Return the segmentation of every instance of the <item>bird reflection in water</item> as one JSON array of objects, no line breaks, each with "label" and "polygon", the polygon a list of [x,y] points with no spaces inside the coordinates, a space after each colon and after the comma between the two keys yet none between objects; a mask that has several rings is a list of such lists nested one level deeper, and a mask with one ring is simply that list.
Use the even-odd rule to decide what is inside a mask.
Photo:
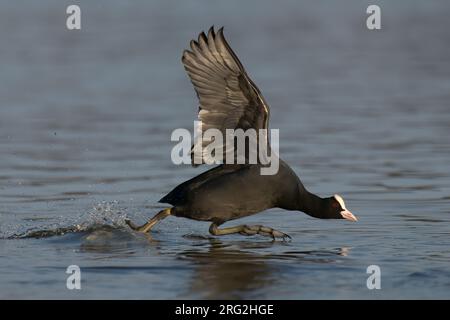
[{"label": "bird reflection in water", "polygon": [[241,242],[225,243],[216,239],[209,239],[210,243],[206,251],[203,247],[195,250],[187,250],[179,254],[180,259],[191,261],[194,265],[194,272],[187,296],[208,299],[250,299],[267,298],[266,290],[283,280],[282,276],[284,268],[289,267],[285,260],[314,263],[331,263],[336,262],[336,257],[346,257],[349,253],[351,248],[341,248],[329,250],[301,251],[289,251],[279,254],[270,254],[271,246],[281,246],[273,242],[261,242],[251,243]]},{"label": "bird reflection in water", "polygon": [[[159,241],[150,235],[137,232],[130,232],[126,229],[101,228],[83,235],[80,247],[81,251],[99,254],[98,259],[108,259],[112,257],[120,257],[125,258],[135,254],[147,253],[149,267],[154,256],[171,256],[188,263],[182,266],[193,272],[189,279],[185,291],[179,293],[179,298],[226,299],[261,299],[268,298],[267,292],[273,287],[282,286],[288,280],[283,275],[289,273],[287,269],[304,265],[304,272],[295,272],[301,277],[310,273],[308,266],[314,264],[336,264],[349,255],[351,248],[347,247],[339,248],[296,251],[290,250],[292,246],[277,242],[257,241],[253,242],[243,241],[223,241],[216,238],[188,235],[184,237],[186,241],[180,248],[179,242],[175,248],[166,241]],[[301,290],[300,287],[292,290]]]}]

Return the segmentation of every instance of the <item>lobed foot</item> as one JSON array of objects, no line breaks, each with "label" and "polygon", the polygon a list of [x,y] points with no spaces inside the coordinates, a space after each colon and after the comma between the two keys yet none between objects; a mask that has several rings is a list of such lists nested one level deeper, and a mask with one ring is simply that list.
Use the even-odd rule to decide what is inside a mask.
[{"label": "lobed foot", "polygon": [[238,233],[240,234],[249,236],[257,234],[270,237],[274,240],[277,238],[281,238],[285,241],[292,239],[290,236],[284,233],[279,231],[272,228],[266,227],[259,225],[255,225],[251,226],[247,225],[240,225],[232,227],[224,228],[219,229],[217,223],[212,223],[209,229],[210,233],[217,236],[230,234],[234,234]]},{"label": "lobed foot", "polygon": [[286,241],[291,240],[291,237],[287,234],[272,228],[263,226],[261,225],[253,225],[251,226],[247,225],[243,225],[243,229],[239,232],[240,234],[249,236],[257,234],[264,236],[271,237],[275,240],[277,238],[282,238],[283,241]]}]

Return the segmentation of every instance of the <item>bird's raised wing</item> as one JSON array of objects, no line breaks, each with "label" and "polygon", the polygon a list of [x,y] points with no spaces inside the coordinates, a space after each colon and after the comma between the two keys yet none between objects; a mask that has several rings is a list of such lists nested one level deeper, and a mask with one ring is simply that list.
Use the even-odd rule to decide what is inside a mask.
[{"label": "bird's raised wing", "polygon": [[[226,129],[241,129],[245,130],[253,128],[258,132],[259,129],[268,129],[269,113],[269,108],[259,90],[249,77],[241,63],[225,39],[223,33],[223,28],[219,29],[216,34],[212,26],[207,36],[203,32],[198,36],[198,41],[192,40],[190,43],[191,51],[187,50],[183,52],[182,61],[197,94],[200,103],[198,116],[201,123],[202,135],[207,129],[214,128],[220,130],[225,138]],[[204,140],[201,146],[202,150],[212,141]],[[268,147],[268,140],[266,135],[265,142]],[[194,154],[192,153],[192,162],[194,165]],[[203,155],[200,163],[204,163]]]}]

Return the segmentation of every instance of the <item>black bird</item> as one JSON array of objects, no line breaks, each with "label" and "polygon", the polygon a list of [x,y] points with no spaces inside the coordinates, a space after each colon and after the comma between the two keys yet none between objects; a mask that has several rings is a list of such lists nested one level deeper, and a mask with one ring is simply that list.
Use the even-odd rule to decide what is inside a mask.
[{"label": "black bird", "polygon": [[[163,209],[145,224],[139,227],[127,220],[131,228],[143,232],[149,232],[154,225],[169,215],[203,221],[212,221],[209,232],[214,235],[222,235],[236,233],[247,235],[259,234],[272,237],[289,238],[286,234],[268,227],[243,225],[219,229],[220,225],[228,221],[251,215],[275,207],[288,210],[301,211],[313,217],[323,219],[346,219],[352,221],[357,221],[356,217],[346,208],[343,198],[338,195],[322,198],[307,191],[294,171],[283,161],[279,158],[279,171],[274,175],[261,175],[260,169],[265,166],[260,160],[255,164],[222,164],[195,177],[179,185],[159,201],[170,204],[174,207]],[[190,42],[191,51],[185,50],[182,57],[182,61],[200,101],[199,118],[203,125],[201,129],[215,128],[223,132],[227,129],[268,129],[269,108],[259,90],[249,77],[241,63],[225,39],[222,28],[215,32],[212,26],[207,35],[201,33],[197,39]]]}]

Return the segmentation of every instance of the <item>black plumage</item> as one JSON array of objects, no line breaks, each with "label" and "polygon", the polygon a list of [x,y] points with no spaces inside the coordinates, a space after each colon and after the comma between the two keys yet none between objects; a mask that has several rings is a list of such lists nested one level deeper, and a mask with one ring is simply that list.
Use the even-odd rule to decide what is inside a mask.
[{"label": "black plumage", "polygon": [[[273,175],[261,175],[261,167],[268,165],[258,159],[258,164],[222,164],[203,173],[179,185],[159,201],[174,206],[163,210],[140,228],[129,222],[134,229],[145,232],[149,231],[158,221],[170,215],[211,222],[210,232],[215,235],[238,233],[246,235],[262,234],[273,237],[289,237],[283,233],[268,227],[243,225],[221,229],[217,227],[225,222],[254,214],[272,208],[301,211],[315,218],[328,219],[345,219],[356,221],[356,217],[347,210],[343,199],[338,194],[324,199],[307,191],[294,171],[283,161],[279,158],[279,171]],[[238,58],[224,38],[222,27],[216,34],[212,27],[207,34],[201,33],[196,41],[192,40],[190,44],[191,51],[184,51],[182,61],[194,87],[200,103],[199,114],[203,132],[210,128],[218,129],[225,135],[225,129],[268,129],[269,107],[258,88],[249,77]],[[269,140],[265,136],[263,143],[270,151]],[[205,163],[205,154],[200,154],[199,163]],[[199,147],[203,149],[211,141],[203,141]]]}]

